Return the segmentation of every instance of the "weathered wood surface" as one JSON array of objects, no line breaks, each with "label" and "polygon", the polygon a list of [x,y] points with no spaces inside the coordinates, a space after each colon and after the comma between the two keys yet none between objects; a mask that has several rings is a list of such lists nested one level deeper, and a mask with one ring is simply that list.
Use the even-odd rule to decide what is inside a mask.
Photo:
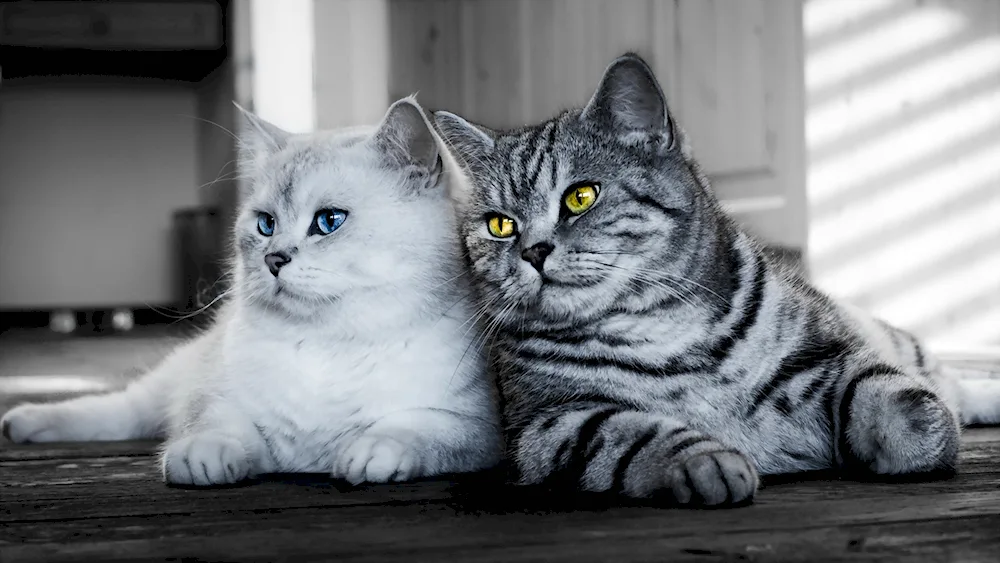
[{"label": "weathered wood surface", "polygon": [[[687,510],[661,507],[609,505],[606,499],[558,500],[530,491],[503,487],[485,475],[388,486],[353,487],[318,476],[270,476],[248,486],[195,490],[168,487],[161,483],[154,442],[127,442],[14,446],[0,439],[0,563],[78,561],[342,561],[618,561],[1000,561],[1000,428],[970,429],[965,436],[958,476],[951,479],[920,483],[856,483],[821,474],[769,478],[751,506],[721,510]],[[57,398],[83,392],[71,386],[59,391],[57,377],[104,381],[111,387],[123,384],[137,372],[116,376],[130,366],[149,365],[162,355],[165,343],[155,331],[143,336],[91,339],[64,339],[5,333],[0,339],[0,413],[20,401]],[[993,367],[997,364],[968,358],[967,367]]]},{"label": "weathered wood surface", "polygon": [[764,561],[996,561],[1000,550],[1000,429],[970,429],[965,439],[959,474],[949,479],[919,483],[857,483],[820,475],[768,479],[752,506],[722,510],[686,510],[673,508],[609,505],[603,501],[569,503],[495,485],[487,477],[356,488],[318,476],[275,476],[247,486],[202,490],[171,488],[161,484],[154,442],[14,446],[4,443],[0,456],[0,561],[124,561],[143,560],[248,561],[355,560],[364,561],[704,561],[727,560]]}]

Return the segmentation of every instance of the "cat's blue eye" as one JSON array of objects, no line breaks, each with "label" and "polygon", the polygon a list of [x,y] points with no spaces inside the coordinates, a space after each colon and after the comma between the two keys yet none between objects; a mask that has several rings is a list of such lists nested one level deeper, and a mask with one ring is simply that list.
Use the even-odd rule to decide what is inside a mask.
[{"label": "cat's blue eye", "polygon": [[328,235],[338,229],[346,220],[347,216],[347,212],[339,209],[323,209],[317,212],[310,234]]},{"label": "cat's blue eye", "polygon": [[269,214],[261,211],[258,215],[257,221],[258,231],[263,235],[269,237],[273,235],[275,226],[275,218]]}]

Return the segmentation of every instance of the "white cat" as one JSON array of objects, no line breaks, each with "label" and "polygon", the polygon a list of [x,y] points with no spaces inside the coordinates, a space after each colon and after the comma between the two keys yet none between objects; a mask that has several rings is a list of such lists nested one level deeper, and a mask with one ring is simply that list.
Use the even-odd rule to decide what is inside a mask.
[{"label": "white cat", "polygon": [[234,290],[212,329],[171,353],[157,369],[120,392],[50,404],[25,404],[10,411],[2,420],[3,433],[14,442],[118,440],[167,436],[162,455],[163,478],[169,483],[199,485],[231,483],[266,472],[325,472],[353,483],[399,481],[436,474],[481,470],[499,461],[501,442],[494,384],[486,377],[463,273],[463,265],[438,153],[427,119],[415,100],[396,101],[377,128],[360,128],[309,135],[291,135],[244,111],[250,133],[244,139],[240,165],[252,181],[235,226]]}]

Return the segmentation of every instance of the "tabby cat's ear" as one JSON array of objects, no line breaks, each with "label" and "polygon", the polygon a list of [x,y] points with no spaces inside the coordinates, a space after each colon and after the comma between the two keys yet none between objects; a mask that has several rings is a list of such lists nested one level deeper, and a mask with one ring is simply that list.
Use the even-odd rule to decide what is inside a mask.
[{"label": "tabby cat's ear", "polygon": [[667,147],[672,145],[673,130],[664,94],[652,70],[642,58],[632,52],[615,59],[607,68],[596,91],[581,115],[581,119],[593,122],[598,126],[628,137],[638,134],[659,139]]},{"label": "tabby cat's ear", "polygon": [[446,145],[457,158],[468,165],[478,162],[480,158],[493,151],[496,134],[487,128],[474,124],[455,114],[445,111],[435,111],[434,118],[442,137]]},{"label": "tabby cat's ear", "polygon": [[442,146],[442,151],[448,174],[448,193],[454,204],[460,209],[465,208],[472,199],[475,188],[475,176],[484,164],[484,157],[494,150],[496,133],[486,128],[474,124],[455,114],[445,111],[435,111],[433,115],[438,139]]},{"label": "tabby cat's ear", "polygon": [[242,115],[242,125],[239,136],[239,154],[240,166],[246,170],[252,170],[258,167],[262,158],[279,151],[286,146],[290,133],[270,123],[242,107],[234,101],[234,105]]},{"label": "tabby cat's ear", "polygon": [[420,172],[429,173],[437,170],[439,161],[439,153],[430,123],[423,110],[412,96],[398,100],[392,104],[371,138],[372,142],[376,143],[379,150],[388,157],[390,161],[402,166],[415,166]]}]

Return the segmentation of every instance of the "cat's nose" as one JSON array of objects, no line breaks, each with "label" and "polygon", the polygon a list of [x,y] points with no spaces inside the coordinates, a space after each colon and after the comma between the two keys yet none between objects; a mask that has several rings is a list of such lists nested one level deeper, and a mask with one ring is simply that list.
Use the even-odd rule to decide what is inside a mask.
[{"label": "cat's nose", "polygon": [[551,243],[545,242],[541,242],[522,250],[522,258],[530,263],[538,272],[542,272],[545,259],[553,251],[554,247]]},{"label": "cat's nose", "polygon": [[277,277],[281,268],[292,261],[292,257],[287,252],[281,251],[268,254],[263,258],[273,276]]}]

